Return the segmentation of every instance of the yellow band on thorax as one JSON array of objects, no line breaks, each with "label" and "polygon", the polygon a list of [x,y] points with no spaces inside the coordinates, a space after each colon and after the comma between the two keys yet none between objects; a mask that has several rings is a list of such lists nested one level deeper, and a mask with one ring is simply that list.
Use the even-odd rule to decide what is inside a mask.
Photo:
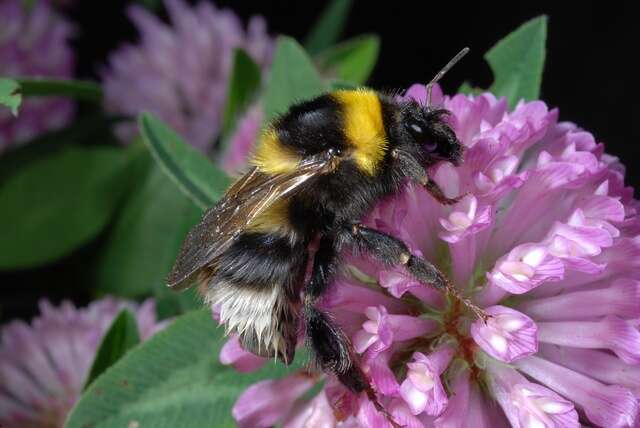
[{"label": "yellow band on thorax", "polygon": [[374,175],[377,167],[384,157],[388,144],[383,119],[380,99],[376,92],[366,89],[342,90],[332,93],[333,97],[341,103],[343,110],[343,123],[345,135],[353,150],[352,155],[360,169],[370,175]]},{"label": "yellow band on thorax", "polygon": [[267,128],[262,134],[258,142],[252,162],[261,172],[271,175],[278,174],[289,173],[295,171],[301,159],[295,152],[282,144],[279,139],[276,131],[272,128]]}]

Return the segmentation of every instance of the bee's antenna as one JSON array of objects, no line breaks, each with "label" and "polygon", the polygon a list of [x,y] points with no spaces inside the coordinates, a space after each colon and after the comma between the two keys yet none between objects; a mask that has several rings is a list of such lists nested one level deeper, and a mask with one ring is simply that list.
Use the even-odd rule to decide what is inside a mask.
[{"label": "bee's antenna", "polygon": [[470,51],[469,47],[465,47],[441,69],[427,85],[426,88],[427,95],[426,102],[428,108],[431,104],[431,95],[433,86],[459,61]]}]

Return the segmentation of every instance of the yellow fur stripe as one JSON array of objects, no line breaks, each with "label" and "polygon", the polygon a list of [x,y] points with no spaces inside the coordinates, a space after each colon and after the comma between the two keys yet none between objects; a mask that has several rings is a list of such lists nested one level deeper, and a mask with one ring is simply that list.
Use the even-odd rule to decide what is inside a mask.
[{"label": "yellow fur stripe", "polygon": [[253,232],[276,233],[286,236],[294,231],[289,220],[289,204],[287,200],[282,199],[275,202],[267,209],[251,221],[245,230]]},{"label": "yellow fur stripe", "polygon": [[286,147],[280,142],[276,132],[273,128],[267,128],[261,136],[256,149],[252,163],[260,169],[264,174],[273,174],[288,173],[293,171],[297,168],[300,158],[294,151]]},{"label": "yellow fur stripe", "polygon": [[374,175],[379,164],[384,157],[388,144],[383,121],[381,103],[377,94],[373,91],[364,89],[344,90],[334,92],[333,96],[343,105],[344,131],[350,144],[354,148],[353,156],[360,169],[370,175]]}]

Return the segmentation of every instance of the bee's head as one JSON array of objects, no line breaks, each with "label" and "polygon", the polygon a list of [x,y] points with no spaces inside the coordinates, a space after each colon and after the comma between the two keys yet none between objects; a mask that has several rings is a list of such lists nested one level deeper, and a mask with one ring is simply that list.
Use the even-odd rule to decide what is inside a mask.
[{"label": "bee's head", "polygon": [[432,164],[442,160],[448,161],[457,166],[462,162],[463,146],[457,138],[454,132],[445,120],[450,111],[443,109],[434,109],[430,107],[426,107],[414,102],[411,102],[404,106],[402,116],[402,122],[413,143],[423,155],[428,164]]}]

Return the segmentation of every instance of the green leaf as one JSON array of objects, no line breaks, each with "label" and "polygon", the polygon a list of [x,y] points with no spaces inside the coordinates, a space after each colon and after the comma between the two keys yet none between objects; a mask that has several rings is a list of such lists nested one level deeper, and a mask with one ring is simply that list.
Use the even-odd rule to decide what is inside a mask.
[{"label": "green leaf", "polygon": [[99,84],[95,82],[88,81],[63,80],[31,78],[29,79],[16,79],[20,86],[20,89],[23,96],[61,96],[99,103],[102,99],[102,90]]},{"label": "green leaf", "polygon": [[85,115],[63,128],[43,133],[13,149],[4,153],[0,157],[0,183],[35,160],[50,155],[65,146],[88,143],[89,144],[104,140],[118,119],[106,117],[100,113]]},{"label": "green leaf", "polygon": [[477,87],[473,87],[470,82],[466,81],[464,81],[459,88],[457,92],[469,95],[477,95],[482,93],[483,91],[482,89]]},{"label": "green leaf", "polygon": [[131,349],[140,343],[140,340],[136,317],[128,310],[123,308],[113,321],[110,327],[103,337],[85,382],[85,389],[101,374],[108,368],[117,362],[121,358]]},{"label": "green leaf", "polygon": [[185,291],[177,292],[165,286],[155,290],[154,296],[156,304],[156,311],[158,319],[164,319],[177,316],[194,309],[202,308],[203,304],[203,300],[196,287],[191,288]]},{"label": "green leaf", "polygon": [[137,4],[138,3],[150,10],[156,12],[161,8],[162,4],[162,0],[137,0]]},{"label": "green leaf", "polygon": [[208,309],[189,313],[180,317],[171,325],[128,353],[94,382],[82,396],[67,420],[65,428],[119,428],[133,426],[161,428],[188,427],[235,427],[230,411],[238,395],[250,384],[265,378],[279,378],[297,367],[304,358],[297,358],[293,368],[287,368],[281,364],[268,361],[260,371],[249,374],[240,374],[218,362],[218,354],[224,342],[222,328],[217,328]]},{"label": "green leaf", "polygon": [[96,236],[108,223],[126,192],[128,180],[129,151],[121,148],[98,147],[84,148],[71,146],[62,148],[30,162],[4,179],[0,189],[0,269],[14,269],[27,268],[53,261],[67,255]]},{"label": "green leaf", "polygon": [[379,37],[375,35],[362,35],[339,44],[325,51],[318,56],[318,61],[323,69],[327,69],[332,72],[341,80],[355,83],[356,84],[363,84],[368,78],[376,64],[379,52],[380,42]]},{"label": "green leaf", "polygon": [[31,11],[36,0],[22,0],[23,7],[28,11]]},{"label": "green leaf", "polygon": [[357,89],[362,87],[362,85],[359,85],[354,83],[336,79],[329,81],[329,86],[332,91],[335,90],[352,90]]},{"label": "green leaf", "polygon": [[486,53],[485,58],[491,67],[495,78],[493,84],[489,90],[495,94],[507,97],[510,106],[513,107],[520,99],[531,100],[539,97],[545,58],[545,47],[547,32],[547,16],[540,16],[525,23],[498,43]]},{"label": "green leaf", "polygon": [[17,116],[18,112],[18,107],[20,106],[22,99],[21,95],[19,92],[20,86],[16,81],[4,78],[0,78],[0,105],[3,105],[9,108],[14,116]]},{"label": "green leaf", "polygon": [[311,60],[298,43],[292,38],[282,36],[278,38],[269,80],[266,90],[264,105],[265,111],[265,119],[268,121],[287,111],[291,104],[312,98],[324,92],[325,88],[318,73]]},{"label": "green leaf", "polygon": [[227,90],[227,97],[224,110],[223,119],[222,132],[223,140],[229,137],[235,126],[238,118],[246,109],[255,97],[256,93],[260,86],[261,75],[259,67],[245,51],[241,49],[234,49],[233,65],[231,76]]},{"label": "green leaf", "polygon": [[[171,268],[179,251],[181,244],[191,227],[199,221],[202,211],[182,192],[175,186],[157,163],[153,162],[148,153],[144,153],[142,157],[137,160],[139,176],[135,191],[130,194],[108,235],[98,257],[95,270],[95,285],[100,293],[111,294],[132,298],[168,294],[165,279]],[[177,297],[178,293],[170,292]]]},{"label": "green leaf", "polygon": [[139,120],[139,127],[144,141],[156,161],[167,175],[178,187],[181,191],[189,197],[200,207],[204,209],[211,206],[223,193],[229,184],[229,180],[225,173],[220,170],[201,154],[192,147],[183,142],[181,138],[160,120],[149,113],[141,113]]},{"label": "green leaf", "polygon": [[351,0],[331,0],[312,28],[305,40],[304,45],[307,51],[313,54],[320,52],[335,43],[340,36],[345,26],[348,15],[352,2]]}]

